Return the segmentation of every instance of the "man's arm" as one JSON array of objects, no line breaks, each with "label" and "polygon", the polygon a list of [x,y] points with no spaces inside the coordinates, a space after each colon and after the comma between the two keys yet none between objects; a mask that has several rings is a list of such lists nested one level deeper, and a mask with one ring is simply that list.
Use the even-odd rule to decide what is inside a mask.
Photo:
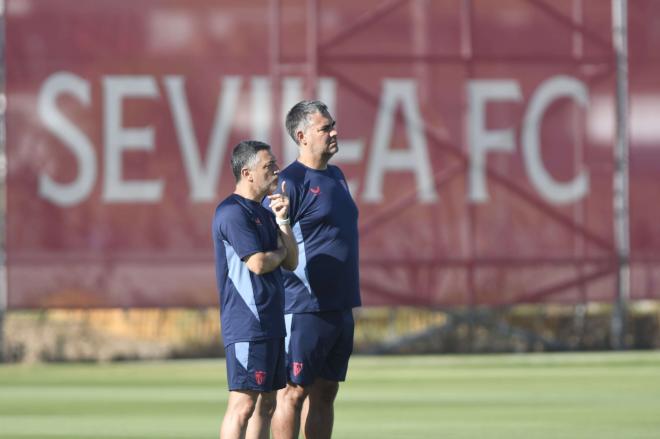
[{"label": "man's arm", "polygon": [[279,226],[280,235],[283,243],[287,251],[286,257],[284,259],[281,266],[288,270],[293,271],[297,268],[298,262],[298,249],[296,241],[291,227],[289,224]]},{"label": "man's arm", "polygon": [[287,255],[287,247],[280,245],[276,250],[272,251],[254,253],[246,257],[244,260],[248,269],[259,276],[273,271],[283,263]]},{"label": "man's arm", "polygon": [[286,269],[292,271],[296,269],[298,262],[298,248],[290,223],[290,217],[289,213],[290,201],[286,191],[286,182],[282,181],[281,193],[272,194],[267,197],[270,201],[269,206],[275,215],[278,225],[280,237],[287,251],[281,266]]},{"label": "man's arm", "polygon": [[259,238],[259,233],[256,227],[255,222],[246,212],[244,209],[237,205],[227,207],[220,216],[223,224],[223,240],[234,249],[235,253],[239,256],[249,270],[254,273],[260,275],[271,272],[278,267],[286,256],[286,247],[279,241],[275,250],[266,250]]}]

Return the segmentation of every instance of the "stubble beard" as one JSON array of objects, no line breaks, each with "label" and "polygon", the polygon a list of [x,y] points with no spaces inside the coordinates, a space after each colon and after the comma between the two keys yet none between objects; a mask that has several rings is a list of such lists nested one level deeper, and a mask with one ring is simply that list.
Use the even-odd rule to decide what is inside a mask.
[{"label": "stubble beard", "polygon": [[334,141],[334,145],[328,145],[328,148],[324,154],[324,156],[328,159],[335,155],[339,150],[338,143]]},{"label": "stubble beard", "polygon": [[278,187],[279,179],[277,176],[267,187],[267,195],[271,195],[271,194],[275,193]]}]

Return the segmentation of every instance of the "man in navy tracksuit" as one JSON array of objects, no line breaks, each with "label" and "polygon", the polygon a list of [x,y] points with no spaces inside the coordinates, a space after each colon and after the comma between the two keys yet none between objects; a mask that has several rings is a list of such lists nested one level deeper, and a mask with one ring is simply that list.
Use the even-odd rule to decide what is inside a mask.
[{"label": "man in navy tracksuit", "polygon": [[[273,193],[278,184],[278,167],[268,145],[257,141],[243,141],[234,148],[232,155],[232,169],[237,182],[235,191],[219,204],[213,217],[212,232],[215,254],[217,283],[220,295],[222,333],[226,352],[228,386],[230,393],[220,435],[222,439],[243,438],[248,431],[248,437],[267,437],[275,400],[275,391],[286,386],[285,325],[283,313],[284,289],[281,266],[293,270],[297,263],[297,248],[291,228],[288,212],[289,201],[286,196]],[[265,198],[267,207],[261,205]]]},{"label": "man in navy tracksuit", "polygon": [[285,345],[287,360],[288,385],[278,392],[276,409],[272,424],[273,438],[278,439],[288,438],[296,439],[300,430],[303,402],[309,396],[307,416],[302,422],[306,439],[329,438],[332,432],[333,420],[333,403],[338,390],[338,383],[345,380],[349,358],[352,352],[354,327],[352,308],[360,306],[358,236],[358,209],[351,196],[345,177],[339,168],[327,163],[338,150],[335,122],[325,105],[318,101],[301,101],[289,111],[286,120],[287,131],[299,146],[299,158],[280,173],[279,178],[287,183],[285,191],[289,199],[289,215],[298,249],[298,265],[294,271],[283,270],[285,290],[285,319],[287,334]]}]

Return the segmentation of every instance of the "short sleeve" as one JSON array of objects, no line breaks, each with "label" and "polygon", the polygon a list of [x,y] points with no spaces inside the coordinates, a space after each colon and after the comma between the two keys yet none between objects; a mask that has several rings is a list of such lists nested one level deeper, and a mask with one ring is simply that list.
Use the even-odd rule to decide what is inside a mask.
[{"label": "short sleeve", "polygon": [[259,219],[250,215],[243,209],[238,206],[219,211],[219,218],[221,237],[229,243],[241,260],[255,253],[265,251],[259,237],[256,223]]}]

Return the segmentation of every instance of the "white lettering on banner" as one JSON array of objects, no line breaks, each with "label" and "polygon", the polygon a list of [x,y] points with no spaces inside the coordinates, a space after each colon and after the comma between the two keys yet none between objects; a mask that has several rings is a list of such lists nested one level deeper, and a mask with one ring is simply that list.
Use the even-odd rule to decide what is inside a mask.
[{"label": "white lettering on banner", "polygon": [[[423,203],[436,202],[437,196],[417,93],[416,82],[412,79],[384,79],[373,132],[372,144],[361,189],[362,202],[371,203],[384,202],[383,185],[386,172],[411,172],[415,178],[418,200]],[[150,152],[155,150],[153,126],[127,127],[122,126],[125,99],[159,99],[156,79],[152,76],[103,76],[102,108],[104,173],[102,195],[105,202],[161,202],[165,182],[161,179],[124,180],[122,154],[127,150]],[[192,202],[210,202],[217,198],[216,192],[225,164],[229,134],[234,127],[241,100],[242,77],[228,76],[223,79],[205,156],[201,154],[185,89],[185,77],[172,75],[162,78],[182,158]],[[44,125],[75,157],[78,173],[71,182],[59,183],[45,169],[38,177],[39,196],[59,206],[68,207],[84,202],[93,191],[97,178],[97,158],[93,143],[57,105],[59,96],[70,95],[87,108],[93,104],[88,80],[67,72],[55,72],[43,82],[37,101],[39,118]],[[558,99],[569,98],[585,109],[588,104],[588,88],[576,78],[559,75],[547,79],[533,93],[524,114],[520,140],[526,173],[536,191],[547,200],[557,204],[574,202],[585,196],[589,189],[589,172],[584,168],[569,182],[554,180],[542,162],[540,135],[543,118],[550,105]],[[520,102],[523,98],[519,83],[511,79],[474,79],[466,84],[467,103],[466,136],[469,151],[468,200],[480,203],[488,201],[486,164],[490,152],[511,152],[515,150],[515,129],[487,129],[487,104],[495,102]],[[267,142],[276,126],[271,113],[273,101],[271,80],[263,75],[251,78],[252,135]],[[346,139],[340,136],[339,152],[333,162],[355,164],[364,161],[364,140]],[[286,77],[282,81],[282,115],[303,97],[302,78]],[[327,104],[332,115],[336,114],[337,84],[333,78],[320,78],[318,86],[318,97]],[[398,109],[402,112],[407,140],[405,149],[390,149]],[[283,156],[286,164],[297,158],[297,147],[286,132]],[[350,180],[349,184],[353,193],[357,193],[358,180]]]},{"label": "white lettering on banner", "polygon": [[150,76],[107,76],[103,79],[104,95],[104,123],[105,167],[103,199],[108,202],[160,202],[163,186],[162,181],[154,181],[140,180],[126,181],[122,179],[122,153],[126,150],[137,150],[150,151],[154,149],[154,133],[152,127],[132,128],[122,127],[123,113],[122,103],[125,98],[153,98],[159,96],[155,80]]},{"label": "white lettering on banner", "polygon": [[[575,202],[587,194],[589,186],[589,173],[585,169],[569,183],[560,183],[554,180],[543,165],[540,149],[540,135],[543,115],[552,102],[563,97],[570,97],[586,108],[588,101],[588,92],[586,86],[577,79],[560,75],[546,80],[540,85],[532,96],[524,116],[521,141],[526,172],[536,190],[547,200],[556,204]],[[484,202],[488,200],[485,171],[486,167],[486,154],[488,150],[514,151],[514,129],[486,130],[485,116],[487,102],[500,101],[519,101],[522,97],[518,83],[512,80],[472,80],[467,83],[468,107],[467,136],[471,154],[469,171],[469,200],[473,202]]]},{"label": "white lettering on banner", "polygon": [[60,112],[56,104],[58,96],[65,93],[73,95],[87,107],[91,103],[89,83],[80,77],[67,72],[58,72],[50,76],[44,83],[40,91],[38,99],[38,111],[39,117],[48,130],[61,140],[64,145],[73,153],[77,161],[78,175],[73,182],[65,184],[55,182],[46,174],[39,174],[39,195],[55,204],[65,207],[77,204],[87,198],[92,191],[96,179],[97,169],[96,158],[93,146],[88,137]]},{"label": "white lettering on banner", "polygon": [[471,202],[484,202],[488,200],[488,194],[485,175],[486,163],[486,155],[488,151],[511,151],[515,150],[513,129],[486,130],[486,106],[488,102],[518,101],[523,97],[517,82],[510,80],[470,80],[467,85],[468,104],[467,125],[467,136],[470,153],[468,196]]},{"label": "white lettering on banner", "polygon": [[560,204],[573,202],[581,198],[587,193],[589,185],[588,172],[584,170],[569,183],[559,183],[554,180],[543,165],[540,149],[540,137],[542,117],[547,109],[554,100],[563,97],[570,97],[583,106],[588,106],[588,94],[586,86],[577,79],[565,76],[557,76],[547,80],[539,86],[531,98],[524,118],[521,142],[523,147],[523,155],[528,175],[534,186],[544,198],[551,202]]},{"label": "white lettering on banner", "polygon": [[[282,115],[287,115],[292,106],[294,105],[302,99],[303,93],[302,89],[303,87],[302,78],[286,77],[282,81],[282,89],[281,112]],[[287,130],[285,128],[282,132],[282,143],[284,162],[288,164],[296,160],[298,156],[298,146],[290,136]]]},{"label": "white lettering on banner", "polygon": [[[342,137],[341,128],[341,120],[337,122],[338,136],[338,151],[336,155],[331,161],[335,164],[353,164],[362,162],[364,151],[364,141],[360,139],[347,139]],[[336,98],[337,94],[336,87],[336,81],[332,78],[321,78],[318,85],[319,88],[318,93],[320,100],[326,104],[332,116],[336,118]],[[359,188],[359,183],[357,179],[348,179],[347,183],[352,194],[356,194]]]},{"label": "white lettering on banner", "polygon": [[[368,162],[365,188],[362,196],[365,201],[371,203],[383,202],[383,193],[382,189],[385,171],[410,171],[415,175],[418,195],[418,199],[424,203],[430,203],[437,199],[426,141],[423,131],[424,124],[419,109],[417,98],[416,84],[414,80],[386,79],[383,84],[383,93],[375,126],[371,153]],[[396,108],[400,103],[402,107],[409,148],[404,150],[393,150],[389,147],[395,122]]]},{"label": "white lettering on banner", "polygon": [[252,78],[251,83],[252,128],[252,139],[259,140],[270,143],[272,124],[272,99],[270,79],[264,76],[257,76]]},{"label": "white lettering on banner", "polygon": [[242,79],[236,76],[225,77],[222,83],[222,91],[216,109],[213,127],[206,153],[205,166],[200,158],[199,149],[184,91],[184,79],[180,76],[165,76],[164,81],[168,98],[174,119],[177,136],[182,154],[186,174],[191,190],[191,200],[195,202],[209,202],[216,199],[216,190],[224,160],[225,153],[232,120],[236,112]]}]

